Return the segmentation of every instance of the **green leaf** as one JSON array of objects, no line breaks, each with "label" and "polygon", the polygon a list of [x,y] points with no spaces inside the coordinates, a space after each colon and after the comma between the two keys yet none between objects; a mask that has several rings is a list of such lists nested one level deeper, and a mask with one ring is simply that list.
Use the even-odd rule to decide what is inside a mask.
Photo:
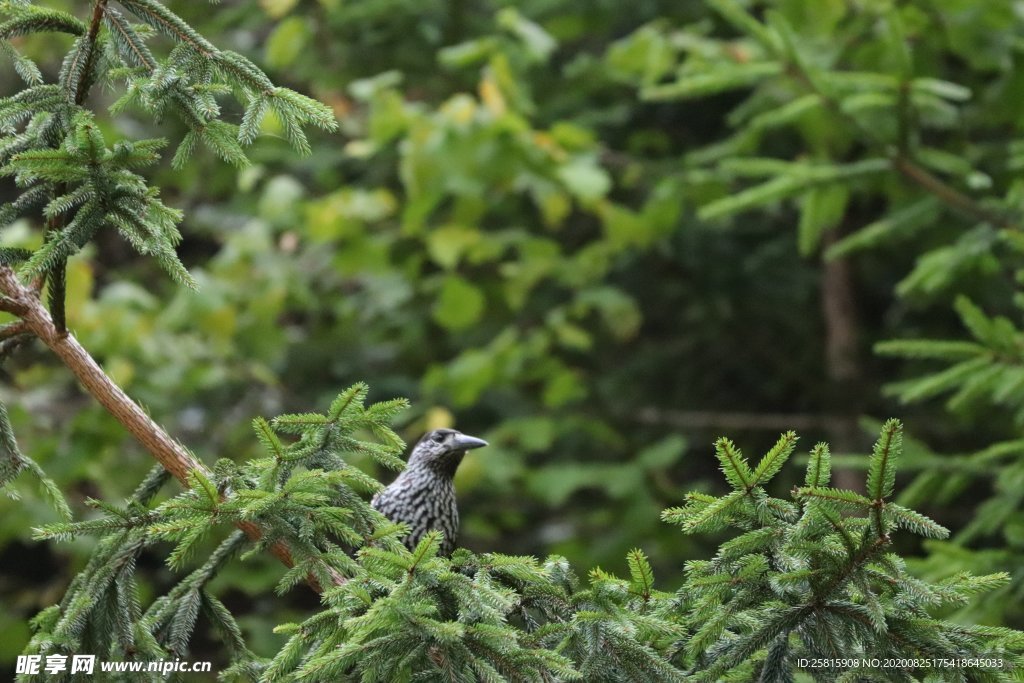
[{"label": "green leaf", "polygon": [[849,198],[849,191],[844,185],[828,185],[813,189],[802,198],[800,220],[798,226],[798,245],[801,255],[808,256],[816,249],[823,235],[839,225],[843,219]]},{"label": "green leaf", "polygon": [[481,234],[478,230],[454,225],[449,225],[432,230],[426,235],[428,251],[435,262],[447,270],[454,268],[469,249],[481,241]]},{"label": "green leaf", "polygon": [[607,172],[591,159],[583,157],[575,159],[557,169],[556,174],[558,178],[573,195],[583,204],[589,204],[605,196],[611,188],[611,180]]},{"label": "green leaf", "polygon": [[265,50],[267,64],[273,68],[282,69],[291,66],[302,53],[307,51],[312,35],[307,18],[300,15],[293,15],[281,21],[267,39]]},{"label": "green leaf", "polygon": [[586,397],[588,389],[579,373],[569,368],[561,368],[550,373],[545,384],[541,397],[544,405],[551,408],[557,408]]},{"label": "green leaf", "polygon": [[644,86],[651,86],[660,81],[671,69],[675,62],[675,54],[666,31],[660,26],[646,25],[613,43],[606,53],[605,60],[611,72],[622,81],[632,84],[638,81]]},{"label": "green leaf", "polygon": [[641,91],[641,98],[650,101],[675,101],[710,95],[729,90],[754,86],[771,77],[783,73],[783,64],[776,62],[766,62],[760,63],[752,62],[747,64],[721,64],[700,73],[688,74],[671,83],[648,86]]},{"label": "green leaf", "polygon": [[300,0],[260,0],[260,5],[271,18],[278,19],[285,16],[295,8]]},{"label": "green leaf", "polygon": [[622,341],[634,338],[639,331],[643,321],[641,311],[636,301],[630,296],[618,288],[610,286],[598,286],[585,289],[578,293],[572,307],[573,314],[582,316],[591,310],[596,310],[600,316],[603,324],[617,340]]},{"label": "green leaf", "polygon": [[437,53],[438,61],[443,65],[450,68],[464,68],[486,62],[496,50],[500,47],[501,43],[496,36],[487,36],[482,38],[477,38],[444,48]]},{"label": "green leaf", "polygon": [[926,92],[951,101],[958,102],[964,102],[971,99],[972,94],[970,89],[959,84],[939,79],[931,78],[918,78],[911,81],[910,86],[914,91]]},{"label": "green leaf", "polygon": [[464,278],[457,275],[449,275],[444,278],[432,312],[435,321],[452,331],[459,331],[467,328],[478,322],[484,312],[485,300],[483,293],[474,285]]},{"label": "green leaf", "polygon": [[673,434],[641,450],[636,456],[636,461],[647,469],[659,469],[668,467],[676,463],[685,450],[687,445],[686,439],[679,435]]},{"label": "green leaf", "polygon": [[498,26],[516,35],[528,49],[531,55],[538,61],[546,60],[557,47],[557,43],[554,38],[539,25],[523,17],[518,10],[512,7],[506,7],[498,12],[497,17]]}]

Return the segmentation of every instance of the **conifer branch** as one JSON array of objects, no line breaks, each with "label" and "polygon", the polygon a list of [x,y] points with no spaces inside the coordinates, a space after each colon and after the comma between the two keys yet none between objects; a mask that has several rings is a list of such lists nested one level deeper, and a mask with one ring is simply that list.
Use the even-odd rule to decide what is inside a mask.
[{"label": "conifer branch", "polygon": [[965,216],[998,227],[1021,231],[1021,224],[1007,216],[994,213],[983,206],[977,201],[939,178],[915,161],[907,148],[901,145],[893,150],[872,131],[865,127],[832,96],[821,87],[798,60],[792,60],[787,65],[786,72],[820,98],[821,102],[834,114],[848,123],[860,136],[864,143],[877,150],[887,154],[892,168],[905,178],[931,194],[952,209]]},{"label": "conifer branch", "polygon": [[150,0],[122,0],[121,4],[140,19],[178,42],[189,46],[205,58],[210,58],[218,52],[216,48],[183,21],[176,15],[161,4]]},{"label": "conifer branch", "polygon": [[145,68],[150,73],[156,68],[157,63],[153,55],[130,26],[121,13],[109,8],[105,15],[105,20],[110,31],[114,33],[118,39],[118,45],[123,46],[131,58],[130,61],[137,65]]},{"label": "conifer branch", "polygon": [[[74,81],[74,74],[80,74],[76,79],[73,104],[80,107],[84,102],[93,81],[92,73],[98,49],[98,36],[108,0],[95,0],[91,22],[84,36],[85,45],[73,54],[76,59],[84,59],[84,64],[80,69],[72,64],[67,71]],[[66,287],[66,257],[62,257],[45,273],[40,274],[33,282],[33,289],[37,292],[41,290],[44,282],[50,281],[49,301],[54,325],[59,335],[67,335],[65,309]],[[49,239],[61,231],[64,226],[64,213],[62,212],[47,217],[44,232],[45,239]],[[66,193],[67,183],[61,183],[54,190],[52,197],[58,197]]]},{"label": "conifer branch", "polygon": [[37,8],[29,6],[27,13],[0,24],[0,39],[5,40],[11,38],[44,31],[65,33],[76,36],[83,35],[87,30],[85,24],[71,15],[64,12],[54,10]]},{"label": "conifer branch", "polygon": [[[91,395],[136,438],[143,447],[169,472],[183,485],[190,486],[190,472],[208,473],[205,466],[161,427],[110,378],[73,335],[59,331],[48,312],[31,289],[22,284],[10,267],[0,265],[0,290],[6,299],[9,311],[19,315],[27,328],[58,356]],[[289,568],[295,564],[290,551],[282,542],[271,544],[270,551]],[[263,534],[257,524],[243,521],[236,524],[252,541],[259,541]],[[333,583],[341,584],[346,578],[329,568]],[[320,591],[323,587],[319,581],[310,576],[309,581],[314,590]]]},{"label": "conifer branch", "polygon": [[[731,0],[707,0],[708,4],[737,28],[757,40],[769,55],[781,64],[781,68],[774,64],[760,65],[764,68],[776,67],[776,72],[786,74],[813,95],[831,112],[850,126],[865,145],[888,158],[891,167],[906,179],[936,197],[952,209],[965,216],[997,227],[1019,231],[1023,226],[1018,218],[991,211],[979,202],[937,177],[914,159],[906,140],[906,133],[900,132],[896,145],[888,143],[843,107],[841,103],[812,71],[798,49],[796,38],[792,30],[776,14],[777,24],[767,26],[749,13],[747,9]],[[906,93],[905,85],[900,87],[898,104],[903,104]],[[746,74],[752,72],[747,64]]]},{"label": "conifer branch", "polygon": [[932,194],[948,206],[962,214],[994,226],[1014,230],[1022,230],[1021,224],[1007,216],[994,213],[967,195],[948,184],[917,163],[904,152],[900,152],[892,157],[893,167],[906,178]]},{"label": "conifer branch", "polygon": [[74,103],[79,106],[84,102],[91,84],[89,75],[92,71],[97,52],[97,42],[99,30],[102,22],[108,0],[95,0],[92,17],[86,37],[87,45],[85,53],[85,64],[83,68],[83,77],[79,79],[74,98]]},{"label": "conifer branch", "polygon": [[0,290],[14,305],[28,328],[61,359],[91,394],[179,481],[186,482],[190,471],[204,468],[197,460],[164,431],[107,376],[96,362],[72,335],[60,335],[50,315],[31,291],[19,281],[10,267],[0,267]]}]

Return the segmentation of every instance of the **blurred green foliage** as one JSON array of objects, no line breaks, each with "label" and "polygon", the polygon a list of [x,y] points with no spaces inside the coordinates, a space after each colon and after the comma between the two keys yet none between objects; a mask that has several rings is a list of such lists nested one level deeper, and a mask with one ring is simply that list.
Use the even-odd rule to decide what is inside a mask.
[{"label": "blurred green foliage", "polygon": [[[452,423],[493,443],[466,458],[458,477],[465,546],[480,551],[566,555],[574,566],[622,569],[626,550],[640,543],[661,577],[714,547],[709,539],[681,539],[657,517],[691,488],[713,488],[708,458],[687,458],[722,431],[766,447],[788,426],[854,452],[871,441],[848,426],[861,414],[895,413],[878,389],[903,367],[870,356],[871,344],[890,337],[963,335],[948,302],[964,291],[984,307],[1006,306],[1016,284],[1004,276],[1020,253],[993,225],[963,219],[933,194],[891,171],[890,145],[913,144],[915,159],[958,190],[1019,204],[1021,79],[1020,18],[1009,3],[773,0],[755,3],[666,2],[447,0],[260,0],[212,6],[199,2],[169,3],[203,34],[263,65],[278,82],[332,105],[343,134],[311,134],[312,155],[296,160],[275,117],[268,115],[247,167],[240,171],[204,152],[180,170],[167,161],[151,176],[165,203],[185,211],[179,254],[200,286],[197,293],[175,286],[113,239],[69,262],[68,325],[130,394],[206,461],[254,456],[249,418],[325,404],[341,387],[366,379],[377,399],[408,395],[414,407],[400,430],[409,441],[428,428]],[[87,496],[111,499],[127,496],[152,462],[44,351],[29,350],[8,367],[12,383],[3,389],[20,442],[79,503]],[[91,550],[84,542],[69,551],[30,545],[28,528],[53,518],[36,496],[0,507],[6,634],[60,591]],[[775,10],[776,26],[788,27],[808,74],[850,72],[834,82],[838,114],[767,48],[726,21],[733,6]],[[952,421],[930,406],[904,410],[908,427],[945,451],[971,451],[1014,433],[1012,415],[989,414],[972,428],[968,404]],[[844,259],[853,306],[852,372],[838,372],[829,348],[838,326],[828,313],[833,261],[821,260],[822,246]],[[228,570],[250,593],[253,632],[265,630],[268,593],[281,571],[267,558]],[[17,44],[52,80],[67,39],[44,35]],[[109,140],[157,134],[129,113],[97,122]],[[924,509],[953,530],[966,525],[971,509]],[[810,416],[809,426],[763,422],[743,416],[781,413]],[[30,245],[36,233],[19,224],[2,236],[7,246]],[[910,107],[915,140],[901,142],[899,107]],[[987,494],[988,482],[968,477],[956,495]],[[4,93],[17,87],[13,72],[0,72]]]}]

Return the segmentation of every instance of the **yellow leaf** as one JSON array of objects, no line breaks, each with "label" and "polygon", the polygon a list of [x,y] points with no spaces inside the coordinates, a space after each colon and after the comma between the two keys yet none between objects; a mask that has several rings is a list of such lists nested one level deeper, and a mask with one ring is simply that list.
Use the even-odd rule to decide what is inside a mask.
[{"label": "yellow leaf", "polygon": [[503,116],[507,111],[507,105],[505,99],[497,85],[489,73],[481,81],[479,87],[479,94],[482,102],[489,111],[496,116]]}]

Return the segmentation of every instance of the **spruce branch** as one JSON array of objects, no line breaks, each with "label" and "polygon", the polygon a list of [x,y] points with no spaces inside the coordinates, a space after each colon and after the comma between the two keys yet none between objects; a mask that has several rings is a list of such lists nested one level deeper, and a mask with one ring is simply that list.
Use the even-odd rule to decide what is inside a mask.
[{"label": "spruce branch", "polygon": [[142,38],[121,13],[112,8],[108,8],[104,17],[105,22],[118,49],[127,57],[126,61],[134,66],[143,68],[150,72],[157,68],[157,60],[147,46]]},{"label": "spruce branch", "polygon": [[[199,141],[228,163],[240,167],[249,164],[242,146],[253,142],[265,112],[275,110],[293,147],[303,154],[311,152],[303,127],[309,124],[330,131],[338,127],[330,107],[288,89],[276,86],[256,65],[239,54],[219,50],[171,11],[156,0],[126,0],[120,5],[155,31],[132,25],[105,0],[94,0],[89,25],[63,13],[18,6],[4,8],[13,18],[0,26],[0,50],[9,54],[31,87],[0,101],[0,126],[6,134],[0,147],[0,160],[8,163],[3,167],[25,191],[19,198],[0,209],[0,222],[6,223],[36,205],[40,197],[44,203],[44,244],[29,261],[35,292],[49,284],[49,304],[53,321],[60,333],[65,334],[65,271],[68,259],[103,227],[114,226],[139,252],[152,257],[177,283],[195,285],[174,252],[180,215],[160,204],[157,193],[148,189],[140,176],[124,173],[134,162],[118,152],[122,142],[107,150],[84,105],[94,82],[118,74],[126,77],[127,92],[110,109],[115,114],[129,102],[137,102],[158,119],[168,107],[178,112],[190,129],[175,152],[173,165],[180,168]],[[5,37],[58,29],[78,36],[62,64],[58,85],[44,86],[37,68],[2,41]],[[232,93],[245,105],[244,128],[221,120],[217,94]],[[165,58],[157,59],[145,43],[154,32],[166,35],[176,43]],[[21,132],[16,129],[32,116]]]},{"label": "spruce branch", "polygon": [[[724,438],[715,442],[716,453],[733,491],[721,497],[690,493],[685,507],[666,510],[662,517],[689,533],[735,527],[740,534],[722,545],[711,561],[688,562],[685,583],[674,598],[688,631],[685,650],[687,672],[696,680],[782,680],[792,678],[800,658],[887,657],[927,658],[1004,657],[1009,668],[978,670],[954,667],[957,676],[978,676],[980,680],[994,680],[1020,664],[1024,641],[1011,645],[997,637],[964,636],[954,624],[929,617],[928,610],[943,604],[963,604],[973,593],[1007,584],[1007,575],[963,576],[934,585],[911,576],[901,558],[891,552],[891,530],[902,529],[930,538],[944,538],[949,532],[926,516],[890,502],[901,449],[902,425],[891,419],[883,426],[869,463],[867,495],[828,486],[830,467],[828,447],[819,443],[812,450],[804,479],[805,485],[792,491],[798,506],[768,497],[763,488],[769,476],[737,477],[739,450]],[[787,432],[761,461],[757,473],[777,472],[795,442],[795,435]],[[866,671],[837,664],[806,671],[819,680],[850,680]],[[629,562],[635,583],[647,584],[633,561]],[[907,670],[908,676],[928,673],[923,670]]]},{"label": "spruce branch", "polygon": [[[210,476],[205,466],[161,427],[111,379],[71,333],[62,333],[55,325],[49,313],[30,288],[21,283],[10,267],[0,265],[0,292],[11,302],[28,329],[48,347],[78,379],[86,390],[116,419],[123,425],[157,461],[183,485],[189,486],[191,472],[197,472]],[[284,543],[274,543],[269,549],[287,568],[294,565],[291,552]],[[251,540],[259,542],[263,534],[257,523],[241,521],[237,525]],[[330,574],[333,583],[343,583],[345,578],[333,570]],[[316,591],[322,589],[321,582],[310,576],[310,582]]]},{"label": "spruce branch", "polygon": [[945,204],[959,213],[968,217],[998,227],[1018,231],[1024,229],[1019,219],[993,211],[941,179],[915,161],[908,153],[901,151],[891,156],[893,167],[907,179],[933,195]]},{"label": "spruce branch", "polygon": [[[755,18],[735,0],[705,0],[709,5],[737,28],[759,42],[768,54],[781,63],[781,72],[789,76],[820,101],[831,112],[855,131],[863,144],[887,158],[892,168],[907,180],[936,197],[942,202],[962,215],[998,227],[1018,231],[1024,227],[1018,217],[992,211],[981,203],[939,178],[918,162],[906,142],[906,133],[900,134],[898,142],[894,145],[879,137],[875,131],[867,127],[834,96],[824,79],[819,77],[803,58],[793,31],[777,12],[773,14],[768,25]],[[902,92],[907,85],[901,84],[897,91]],[[901,125],[906,125],[905,117],[900,116]]]},{"label": "spruce branch", "polygon": [[4,40],[39,32],[60,32],[78,36],[85,34],[87,30],[86,25],[78,19],[71,15],[61,11],[34,7],[29,5],[18,8],[16,16],[0,25],[0,39]]},{"label": "spruce branch", "polygon": [[71,511],[60,489],[54,481],[48,477],[38,464],[20,451],[5,404],[0,403],[0,487],[11,499],[18,496],[7,486],[23,472],[30,472],[39,481],[45,495],[63,521],[71,520]]},{"label": "spruce branch", "polygon": [[[87,75],[92,73],[98,51],[97,42],[100,29],[108,0],[95,0],[91,20],[85,38],[87,45],[84,57],[85,61],[81,71]],[[79,78],[73,100],[76,105],[83,105],[92,81],[87,77]]]},{"label": "spruce branch", "polygon": [[51,317],[31,290],[21,283],[10,267],[0,267],[0,292],[14,303],[28,328],[62,360],[95,399],[124,425],[161,464],[179,481],[186,483],[190,470],[204,468],[193,456],[165,432],[106,375],[96,362],[71,334],[63,335],[55,326]]},{"label": "spruce branch", "polygon": [[210,58],[218,52],[217,48],[210,43],[183,20],[160,3],[153,0],[121,0],[121,4],[130,12],[141,20],[179,43],[187,45],[206,58]]},{"label": "spruce branch", "polygon": [[[108,0],[95,0],[91,21],[83,36],[79,38],[69,57],[81,62],[81,66],[77,66],[74,61],[66,63],[61,75],[67,74],[66,88],[73,83],[73,93],[72,102],[77,107],[83,104],[94,81],[93,73],[98,47],[99,31]],[[66,315],[65,310],[66,288],[66,267],[67,255],[56,259],[51,268],[37,277],[33,287],[37,292],[41,289],[44,281],[49,281],[49,302],[55,328],[61,336],[66,334]],[[44,239],[48,240],[63,229],[64,217],[62,212],[47,217],[44,229]],[[66,191],[66,185],[62,183],[53,188],[53,197],[63,195]]]}]

